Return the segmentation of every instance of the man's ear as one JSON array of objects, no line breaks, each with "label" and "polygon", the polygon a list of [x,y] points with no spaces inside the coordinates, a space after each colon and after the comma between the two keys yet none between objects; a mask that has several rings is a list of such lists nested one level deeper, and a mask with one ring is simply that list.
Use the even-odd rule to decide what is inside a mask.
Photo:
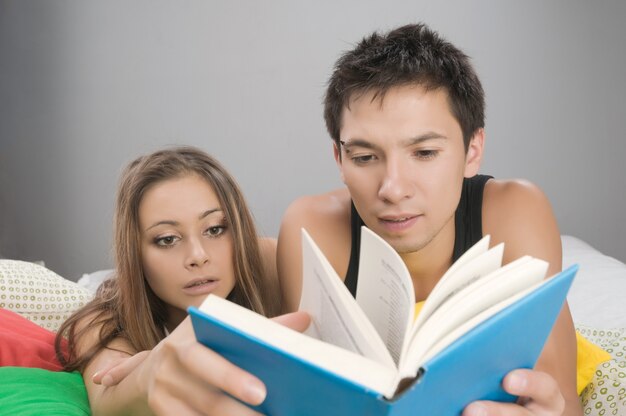
[{"label": "man's ear", "polygon": [[485,136],[484,128],[479,128],[474,134],[470,140],[466,154],[465,161],[464,177],[468,178],[472,177],[478,173],[482,160]]},{"label": "man's ear", "polygon": [[346,183],[345,182],[343,171],[342,160],[341,150],[340,145],[338,141],[333,141],[333,152],[336,163],[339,169],[342,182]]}]

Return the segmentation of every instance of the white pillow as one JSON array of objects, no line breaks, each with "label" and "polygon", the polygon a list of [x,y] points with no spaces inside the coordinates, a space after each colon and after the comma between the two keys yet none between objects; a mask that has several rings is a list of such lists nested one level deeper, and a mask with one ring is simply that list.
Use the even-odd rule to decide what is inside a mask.
[{"label": "white pillow", "polygon": [[81,277],[77,282],[78,285],[87,289],[91,292],[95,293],[101,283],[114,275],[114,269],[103,269],[105,270],[100,270],[90,273],[84,273]]},{"label": "white pillow", "polygon": [[65,279],[43,266],[28,262],[0,259],[0,308],[11,310],[23,316],[41,326],[55,332],[63,321],[92,298],[92,293],[88,290],[79,286],[74,282]]},{"label": "white pillow", "polygon": [[580,267],[568,296],[568,301],[574,322],[596,328],[608,329],[613,328],[626,328],[626,265],[618,260],[603,254],[582,240],[568,235],[562,235],[563,251],[563,269],[575,263]]}]

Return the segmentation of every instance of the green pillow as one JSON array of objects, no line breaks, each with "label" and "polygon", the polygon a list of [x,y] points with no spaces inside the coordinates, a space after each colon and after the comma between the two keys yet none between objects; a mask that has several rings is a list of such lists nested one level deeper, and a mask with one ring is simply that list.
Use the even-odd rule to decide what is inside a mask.
[{"label": "green pillow", "polygon": [[56,372],[37,368],[17,367],[0,367],[0,407],[2,414],[26,416],[32,415],[87,416],[91,414],[87,395],[82,375],[78,373]]}]

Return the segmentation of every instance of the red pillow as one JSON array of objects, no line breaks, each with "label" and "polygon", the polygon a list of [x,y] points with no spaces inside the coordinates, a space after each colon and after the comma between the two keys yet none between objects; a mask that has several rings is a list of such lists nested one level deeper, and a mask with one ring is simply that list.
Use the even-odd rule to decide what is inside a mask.
[{"label": "red pillow", "polygon": [[63,368],[56,357],[54,347],[55,333],[39,326],[18,314],[8,310],[0,308],[0,366],[28,367],[45,369],[54,371],[58,371]]}]

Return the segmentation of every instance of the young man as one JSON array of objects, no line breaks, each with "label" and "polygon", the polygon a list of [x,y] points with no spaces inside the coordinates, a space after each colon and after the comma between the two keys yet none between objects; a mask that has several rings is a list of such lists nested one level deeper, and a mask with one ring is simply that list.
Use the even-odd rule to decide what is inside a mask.
[{"label": "young man", "polygon": [[[505,242],[505,263],[528,254],[550,262],[549,275],[561,269],[560,234],[548,200],[536,186],[520,180],[498,180],[478,174],[484,147],[484,94],[479,80],[466,55],[422,24],[401,27],[386,34],[372,34],[339,59],[329,82],[325,100],[325,117],[328,130],[334,142],[334,155],[346,188],[320,195],[303,197],[292,203],[283,219],[278,242],[278,266],[285,312],[297,310],[302,286],[300,228],[306,228],[353,294],[356,293],[360,226],[365,225],[383,238],[397,250],[410,270],[418,300],[424,300],[451,263],[484,235],[491,234],[491,244]],[[576,392],[576,343],[574,329],[569,310],[564,306],[534,371],[517,369],[504,379],[505,390],[525,398],[518,404],[478,402],[467,407],[463,415],[583,415]]]}]

